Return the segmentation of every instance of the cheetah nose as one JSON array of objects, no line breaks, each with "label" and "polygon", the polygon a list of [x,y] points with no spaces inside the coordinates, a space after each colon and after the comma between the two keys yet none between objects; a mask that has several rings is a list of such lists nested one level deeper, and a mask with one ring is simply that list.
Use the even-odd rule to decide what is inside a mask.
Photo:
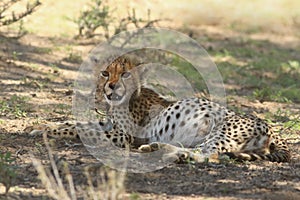
[{"label": "cheetah nose", "polygon": [[116,85],[117,84],[111,83],[109,83],[109,88],[113,90],[115,89]]},{"label": "cheetah nose", "polygon": [[117,82],[116,84],[114,83],[110,83],[109,86],[109,88],[113,90],[117,90],[120,86]]}]

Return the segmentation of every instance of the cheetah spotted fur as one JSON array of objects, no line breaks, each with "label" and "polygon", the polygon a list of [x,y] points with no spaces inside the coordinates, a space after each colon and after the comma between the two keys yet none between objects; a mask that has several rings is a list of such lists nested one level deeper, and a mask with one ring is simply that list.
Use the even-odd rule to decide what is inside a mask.
[{"label": "cheetah spotted fur", "polygon": [[249,115],[239,115],[218,104],[205,99],[195,98],[187,98],[174,102],[167,101],[152,90],[138,85],[138,77],[130,72],[135,66],[130,60],[122,58],[108,66],[105,70],[101,72],[101,77],[97,85],[96,99],[105,100],[110,107],[108,112],[112,120],[105,123],[101,121],[91,122],[86,123],[64,124],[59,127],[47,129],[47,134],[55,136],[61,136],[65,135],[72,136],[79,134],[84,141],[93,144],[108,142],[119,147],[126,147],[137,148],[141,153],[164,150],[166,159],[173,158],[178,161],[185,161],[191,159],[197,162],[203,162],[208,159],[213,159],[217,155],[225,155],[240,161],[246,160],[250,161],[259,160],[267,160],[275,162],[286,162],[290,161],[290,152],[285,141],[273,132],[272,128],[264,121],[256,117]]}]

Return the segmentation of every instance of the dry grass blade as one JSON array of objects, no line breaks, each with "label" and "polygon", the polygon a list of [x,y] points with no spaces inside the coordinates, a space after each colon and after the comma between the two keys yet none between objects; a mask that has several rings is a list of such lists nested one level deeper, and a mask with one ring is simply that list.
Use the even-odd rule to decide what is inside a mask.
[{"label": "dry grass blade", "polygon": [[45,169],[39,160],[35,158],[32,154],[30,156],[33,164],[37,171],[39,175],[39,178],[49,194],[49,195],[55,199],[60,200],[62,199],[67,200],[74,200],[76,199],[74,187],[71,175],[67,173],[67,175],[66,176],[70,186],[71,194],[72,198],[70,198],[64,186],[63,185],[62,180],[59,175],[57,166],[55,162],[51,148],[50,148],[48,140],[46,134],[43,134],[43,136],[47,151],[48,151],[51,167],[52,170],[54,175],[48,171],[45,170]]}]

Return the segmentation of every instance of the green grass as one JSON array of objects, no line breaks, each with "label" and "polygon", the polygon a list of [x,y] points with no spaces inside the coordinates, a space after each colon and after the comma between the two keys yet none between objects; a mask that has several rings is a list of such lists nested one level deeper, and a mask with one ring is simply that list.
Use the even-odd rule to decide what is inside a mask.
[{"label": "green grass", "polygon": [[12,54],[12,59],[15,60],[19,60],[19,57],[23,55],[23,53],[21,52],[13,51]]},{"label": "green grass", "polygon": [[42,54],[51,54],[53,52],[52,48],[46,47],[36,47],[34,50],[35,53]]},{"label": "green grass", "polygon": [[0,152],[0,183],[4,184],[5,188],[5,194],[8,193],[9,189],[12,187],[17,176],[16,169],[16,167],[12,165],[15,160],[12,156],[11,152],[5,152],[7,153]]},{"label": "green grass", "polygon": [[66,115],[70,115],[72,110],[72,106],[66,104],[60,103],[58,104],[56,104],[54,110],[55,113]]},{"label": "green grass", "polygon": [[[296,54],[291,54],[290,49],[280,46],[264,40],[253,40],[245,37],[243,38],[230,38],[229,41],[230,45],[226,45],[226,48],[216,49],[210,49],[209,53],[212,57],[217,65],[225,84],[238,86],[240,89],[227,90],[226,92],[231,95],[241,95],[246,96],[251,99],[256,99],[260,101],[268,101],[281,102],[285,103],[289,102],[300,103],[300,84],[299,80],[300,74],[300,62]],[[173,55],[172,54],[171,65],[191,83],[192,87],[199,91],[202,91],[207,89],[204,79],[201,76],[191,64],[179,56]]]},{"label": "green grass", "polygon": [[138,193],[131,193],[129,197],[130,200],[141,200],[142,199]]},{"label": "green grass", "polygon": [[77,63],[79,64],[83,61],[82,57],[79,53],[71,51],[72,52],[69,52],[67,57],[64,58],[65,61],[73,63]]},{"label": "green grass", "polygon": [[197,90],[198,91],[202,91],[206,89],[206,85],[204,80],[199,73],[193,66],[193,65],[182,58],[178,56],[174,55],[172,60],[171,65],[175,67],[178,72],[182,75],[189,81],[193,88]]},{"label": "green grass", "polygon": [[225,83],[230,84],[234,84],[243,88],[245,88],[251,92],[253,98],[263,101],[288,102],[290,101],[295,102],[300,102],[300,84],[299,80],[300,74],[300,62],[297,57],[290,53],[290,50],[283,47],[277,46],[266,41],[262,41],[248,40],[249,41],[234,44],[221,51],[210,51],[209,53],[213,56],[218,67],[223,77]]},{"label": "green grass", "polygon": [[29,97],[25,97],[16,95],[14,95],[9,98],[10,99],[4,100],[0,100],[0,116],[5,116],[9,118],[23,118],[27,117],[27,111],[29,108],[27,102],[29,101]]},{"label": "green grass", "polygon": [[295,111],[292,112],[292,111],[288,109],[284,109],[284,110],[279,108],[276,112],[272,113],[268,112],[265,116],[267,121],[270,123],[275,122],[275,123],[279,123],[281,124],[281,128],[278,130],[277,131],[282,134],[283,137],[290,138],[299,138],[300,128],[300,118],[299,113],[298,113]]}]

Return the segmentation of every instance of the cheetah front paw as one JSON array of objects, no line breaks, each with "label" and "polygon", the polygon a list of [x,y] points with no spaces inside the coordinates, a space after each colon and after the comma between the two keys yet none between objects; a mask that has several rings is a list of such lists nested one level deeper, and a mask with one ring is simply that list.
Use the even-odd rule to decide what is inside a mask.
[{"label": "cheetah front paw", "polygon": [[141,145],[138,149],[139,151],[144,153],[157,151],[158,150],[162,148],[161,145],[162,147],[162,143],[154,142],[152,143],[144,145]]},{"label": "cheetah front paw", "polygon": [[177,151],[172,152],[164,155],[164,158],[168,160],[173,160],[177,163],[188,163],[192,161],[197,163],[210,162],[219,163],[219,161],[218,154],[203,154],[199,152],[195,152],[191,149],[178,148]]},{"label": "cheetah front paw", "polygon": [[41,125],[35,125],[29,126],[24,129],[24,132],[29,133],[29,135],[33,137],[40,136],[46,131],[47,127],[47,125],[43,124],[39,124]]},{"label": "cheetah front paw", "polygon": [[165,162],[174,162],[178,163],[182,162],[190,157],[190,153],[189,150],[174,146],[174,145],[164,143],[154,142],[149,144],[143,145],[141,145],[138,149],[141,153],[145,153],[161,151],[160,152],[159,154],[162,156],[162,160]]}]

